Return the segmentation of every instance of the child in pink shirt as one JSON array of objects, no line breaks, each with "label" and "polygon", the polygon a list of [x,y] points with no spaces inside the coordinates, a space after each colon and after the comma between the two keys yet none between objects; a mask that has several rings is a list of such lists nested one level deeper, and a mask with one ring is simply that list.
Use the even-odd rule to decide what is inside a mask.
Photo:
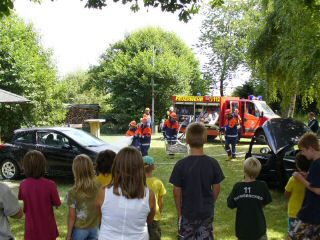
[{"label": "child in pink shirt", "polygon": [[27,178],[21,182],[19,190],[18,198],[24,202],[25,224],[25,240],[55,240],[59,235],[54,215],[53,206],[59,207],[61,203],[57,189],[56,184],[52,181],[45,178],[44,177],[46,169],[46,160],[44,156],[41,152],[34,150],[35,151],[30,151],[24,156],[23,165],[24,172]]}]

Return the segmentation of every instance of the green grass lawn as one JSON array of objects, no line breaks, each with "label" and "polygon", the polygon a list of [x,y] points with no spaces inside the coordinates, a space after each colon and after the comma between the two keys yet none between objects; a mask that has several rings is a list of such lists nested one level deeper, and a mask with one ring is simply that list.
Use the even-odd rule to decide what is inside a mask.
[{"label": "green grass lawn", "polygon": [[[221,185],[221,192],[215,207],[215,211],[214,230],[216,239],[220,240],[235,239],[234,233],[235,211],[227,208],[226,201],[227,197],[231,190],[234,183],[243,179],[242,165],[244,153],[236,161],[226,161],[226,156],[220,142],[216,141],[215,143],[209,143],[205,145],[205,153],[210,156],[215,157],[219,162],[222,168],[226,178]],[[170,159],[166,154],[164,148],[164,143],[160,139],[160,135],[153,136],[152,146],[148,154],[154,157],[156,164],[156,168],[154,175],[162,180],[167,190],[167,193],[164,200],[164,208],[161,225],[164,240],[176,239],[177,225],[177,220],[175,207],[172,192],[172,187],[168,182],[174,163],[183,157],[183,155],[176,155],[174,159]],[[271,190],[273,201],[270,205],[266,206],[264,210],[267,221],[269,240],[285,239],[287,226],[286,201],[282,192],[275,190]],[[66,233],[66,229],[67,207],[64,200],[67,190],[73,185],[73,180],[66,178],[55,178],[63,204],[55,212],[60,235],[60,239],[65,239]],[[11,220],[12,228],[14,233],[18,240],[23,239],[24,227],[24,220]],[[104,140],[115,143],[121,140],[121,136],[114,136],[110,137],[102,136]],[[236,148],[238,152],[242,153],[246,152],[248,148],[248,144],[242,143]],[[13,181],[8,183],[16,192],[20,181]]]}]

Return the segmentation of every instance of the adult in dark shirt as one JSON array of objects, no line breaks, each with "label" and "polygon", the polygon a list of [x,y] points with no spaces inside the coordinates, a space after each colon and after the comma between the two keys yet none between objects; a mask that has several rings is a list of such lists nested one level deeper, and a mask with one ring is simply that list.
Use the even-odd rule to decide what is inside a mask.
[{"label": "adult in dark shirt", "polygon": [[312,132],[317,133],[319,128],[318,120],[316,119],[315,114],[316,113],[310,112],[309,115],[309,119],[308,126],[311,130]]},{"label": "adult in dark shirt", "polygon": [[236,217],[236,235],[239,240],[267,240],[266,231],[266,222],[265,217],[263,211],[263,207],[271,202],[272,200],[271,196],[266,183],[265,182],[256,180],[256,178],[259,174],[261,169],[261,163],[255,158],[252,157],[245,160],[244,165],[244,173],[245,177],[242,181],[235,184],[227,200],[228,207],[232,209],[237,208]]},{"label": "adult in dark shirt", "polygon": [[213,239],[213,228],[214,204],[220,192],[220,182],[225,178],[219,164],[216,160],[204,154],[203,146],[207,138],[206,128],[203,124],[197,123],[193,123],[188,126],[186,134],[186,141],[189,145],[191,149],[191,155],[177,162],[170,177],[170,181],[174,186],[173,193],[178,214],[179,220],[179,239],[206,239],[210,240]]},{"label": "adult in dark shirt", "polygon": [[293,176],[306,187],[305,196],[302,207],[298,214],[298,219],[293,223],[294,230],[289,232],[290,239],[299,240],[303,240],[307,239],[312,240],[316,240],[320,239],[320,147],[318,139],[316,135],[312,133],[307,133],[303,135],[298,144],[299,148],[301,152],[308,160],[312,161],[306,180],[299,172],[294,172]]}]

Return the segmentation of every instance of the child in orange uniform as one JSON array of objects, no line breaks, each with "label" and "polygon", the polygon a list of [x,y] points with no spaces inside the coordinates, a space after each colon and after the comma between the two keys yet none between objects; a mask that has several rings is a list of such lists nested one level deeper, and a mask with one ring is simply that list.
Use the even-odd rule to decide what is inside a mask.
[{"label": "child in orange uniform", "polygon": [[148,155],[148,151],[150,147],[151,141],[151,135],[152,131],[148,123],[148,120],[145,116],[142,120],[142,124],[139,127],[136,133],[137,135],[140,139],[141,146],[141,150],[142,156],[146,156]]},{"label": "child in orange uniform", "polygon": [[133,137],[131,145],[132,146],[138,149],[139,151],[140,149],[140,139],[137,135],[137,125],[136,120],[135,122],[134,120],[129,123],[129,128],[127,132],[126,131],[126,136],[131,136]]}]

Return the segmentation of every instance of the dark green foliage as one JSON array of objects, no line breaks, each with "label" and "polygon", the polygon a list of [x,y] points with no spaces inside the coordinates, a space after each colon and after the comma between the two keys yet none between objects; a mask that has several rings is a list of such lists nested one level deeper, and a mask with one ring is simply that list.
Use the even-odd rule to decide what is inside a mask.
[{"label": "dark green foliage", "polygon": [[[199,0],[143,0],[143,6],[147,8],[152,7],[156,8],[160,7],[163,12],[172,12],[170,13],[179,12],[178,15],[180,21],[188,22],[194,14],[198,13],[200,7],[201,1]],[[0,18],[5,15],[9,15],[14,6],[13,0],[0,0]],[[92,8],[102,9],[102,8],[107,6],[107,0],[86,0],[85,7]],[[122,0],[121,3],[124,4],[131,4],[130,9],[135,12],[139,10],[141,6],[138,1],[134,0]],[[29,0],[35,2],[41,2],[41,0]],[[113,0],[113,2],[119,2],[119,0]],[[213,0],[217,2],[223,2],[219,0],[217,0]]]},{"label": "dark green foliage", "polygon": [[43,49],[39,42],[39,37],[34,31],[31,25],[25,25],[23,21],[13,15],[9,17],[3,17],[0,21],[0,88],[24,96],[30,100],[30,103],[21,105],[9,105],[1,104],[0,111],[1,134],[7,136],[11,134],[13,129],[20,127],[22,125],[49,125],[58,123],[63,121],[65,112],[56,87],[56,70],[50,61],[51,53]]},{"label": "dark green foliage", "polygon": [[145,107],[151,107],[152,99],[152,90],[151,81],[154,80],[155,98],[155,121],[159,120],[165,114],[167,109],[172,103],[170,96],[180,94],[194,94],[199,93],[206,94],[208,87],[207,82],[203,81],[201,77],[199,63],[190,49],[173,33],[165,32],[158,28],[147,28],[131,33],[122,41],[117,42],[109,47],[101,59],[100,65],[92,68],[89,73],[91,85],[101,90],[110,94],[107,100],[113,110],[109,114],[109,120],[115,124],[120,125],[127,129],[128,122],[134,119],[139,121],[142,116]]},{"label": "dark green foliage", "polygon": [[[252,61],[256,71],[265,76],[268,84],[268,92],[270,100],[276,100],[281,96],[282,109],[294,109],[296,96],[301,96],[303,107],[315,101],[318,101],[318,108],[320,108],[319,93],[320,87],[319,83],[320,77],[320,59],[319,55],[320,49],[320,26],[319,1],[307,1],[293,0],[289,1],[277,0],[269,0],[265,6],[264,11],[264,20],[257,31],[256,37],[252,39],[252,44],[250,49]],[[292,116],[294,111],[290,111],[287,116]]]},{"label": "dark green foliage", "polygon": [[[197,0],[144,0],[143,2],[143,6],[146,7],[160,7],[162,11],[167,12],[169,12],[173,13],[177,11],[179,12],[179,19],[186,22],[191,19],[192,15],[197,13],[199,9],[201,1]],[[86,5],[86,7],[93,8],[98,8],[100,9],[106,6],[107,6],[107,0],[87,0]],[[121,3],[124,4],[131,4],[131,7],[130,5],[131,10],[135,12],[139,10],[140,6],[138,1],[128,0],[122,0]],[[114,2],[118,2],[120,0],[113,0]]]},{"label": "dark green foliage", "polygon": [[232,94],[232,96],[237,96],[241,98],[246,98],[250,95],[254,95],[256,96],[261,94],[257,92],[255,87],[253,81],[249,81],[247,82],[246,82],[241,86],[236,87],[236,88]]},{"label": "dark green foliage", "polygon": [[10,14],[10,10],[13,9],[13,1],[11,0],[1,0],[0,3],[0,18],[4,16],[8,16]]}]

